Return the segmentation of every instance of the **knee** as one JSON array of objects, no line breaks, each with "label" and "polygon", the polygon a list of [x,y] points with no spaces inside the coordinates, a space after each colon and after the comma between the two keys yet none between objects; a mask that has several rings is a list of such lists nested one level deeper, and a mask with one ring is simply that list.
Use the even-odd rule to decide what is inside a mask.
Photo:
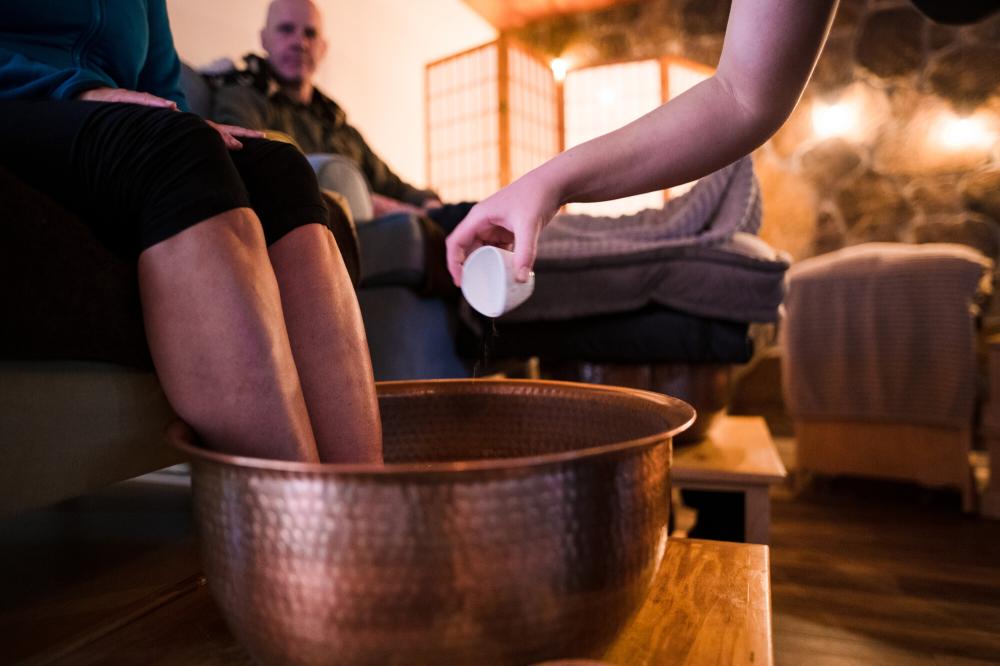
[{"label": "knee", "polygon": [[142,222],[140,245],[147,247],[201,222],[216,218],[214,226],[240,245],[251,246],[260,244],[260,226],[255,217],[239,214],[239,210],[251,207],[250,198],[219,133],[200,118],[192,114],[171,112],[171,117],[158,119],[158,124],[147,155],[136,163],[131,177],[137,197],[136,207],[140,211]]},{"label": "knee", "polygon": [[158,160],[165,169],[171,166],[180,166],[206,160],[221,162],[227,161],[227,147],[218,132],[197,115],[190,113],[169,112],[161,117],[154,133],[151,150],[157,153]]},{"label": "knee", "polygon": [[266,171],[269,176],[280,181],[286,179],[306,179],[306,181],[315,181],[315,174],[306,157],[293,145],[281,141],[265,140],[258,154],[257,164],[260,168]]}]

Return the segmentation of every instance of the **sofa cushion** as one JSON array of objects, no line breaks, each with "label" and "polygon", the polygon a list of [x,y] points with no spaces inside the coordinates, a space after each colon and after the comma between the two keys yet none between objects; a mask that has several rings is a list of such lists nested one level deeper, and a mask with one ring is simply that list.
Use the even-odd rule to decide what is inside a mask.
[{"label": "sofa cushion", "polygon": [[212,91],[204,76],[185,63],[182,63],[181,72],[181,87],[185,94],[191,111],[203,117],[210,117],[212,106]]},{"label": "sofa cushion", "polygon": [[183,455],[166,446],[162,433],[165,426],[174,416],[153,373],[110,364],[53,361],[44,363],[0,361],[0,421],[3,425],[3,435],[0,439],[0,488],[0,514],[45,504],[93,491],[102,486],[180,462]]}]

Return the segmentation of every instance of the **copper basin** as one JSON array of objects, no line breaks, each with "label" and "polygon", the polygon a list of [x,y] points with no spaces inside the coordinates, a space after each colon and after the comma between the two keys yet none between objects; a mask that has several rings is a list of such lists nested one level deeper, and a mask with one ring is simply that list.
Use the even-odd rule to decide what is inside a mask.
[{"label": "copper basin", "polygon": [[265,664],[439,664],[530,663],[547,659],[598,657],[643,599],[666,545],[671,438],[692,423],[695,410],[677,399],[633,389],[557,382],[504,380],[385,382],[378,387],[384,431],[385,466],[306,464],[227,456],[200,448],[183,429],[171,429],[168,440],[191,457],[195,511],[201,539],[204,569],[213,595],[232,632],[256,660]]}]

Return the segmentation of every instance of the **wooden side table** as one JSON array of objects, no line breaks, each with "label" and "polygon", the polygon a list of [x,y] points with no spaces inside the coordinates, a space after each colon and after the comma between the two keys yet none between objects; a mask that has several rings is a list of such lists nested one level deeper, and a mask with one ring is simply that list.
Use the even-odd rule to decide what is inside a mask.
[{"label": "wooden side table", "polygon": [[603,660],[616,666],[723,664],[751,664],[758,666],[773,664],[770,588],[769,551],[767,546],[716,541],[670,539],[663,561],[645,603],[605,655]]},{"label": "wooden side table", "polygon": [[[744,664],[766,666],[773,663],[770,588],[769,551],[766,546],[714,541],[671,539],[645,602],[599,661],[585,660],[547,661],[546,666],[557,664],[594,664],[602,666],[634,666]],[[150,666],[177,664],[209,664],[215,666],[248,666],[253,663],[229,632],[202,579],[199,575],[177,585],[169,596],[107,626],[104,631],[74,646],[65,646],[54,660],[86,666],[110,663],[140,663]]]},{"label": "wooden side table", "polygon": [[1000,438],[992,437],[987,440],[987,447],[989,452],[990,470],[988,485],[984,490],[980,503],[980,510],[982,515],[987,518],[1000,520]]},{"label": "wooden side table", "polygon": [[987,400],[982,407],[980,433],[985,441],[989,457],[990,474],[988,483],[980,499],[980,512],[985,518],[1000,519],[1000,335],[993,335],[987,341],[989,363]]},{"label": "wooden side table", "polygon": [[769,489],[771,485],[782,482],[787,476],[787,472],[778,454],[766,422],[762,417],[748,416],[725,416],[717,419],[705,440],[697,443],[675,446],[671,478],[674,487],[683,489],[741,493],[744,497],[744,540],[750,543],[767,544],[769,539],[770,509]]}]

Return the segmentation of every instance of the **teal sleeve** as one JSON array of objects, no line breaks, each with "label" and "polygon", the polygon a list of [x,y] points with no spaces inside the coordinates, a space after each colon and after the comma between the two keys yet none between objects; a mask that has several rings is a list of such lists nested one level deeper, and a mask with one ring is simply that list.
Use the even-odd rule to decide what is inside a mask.
[{"label": "teal sleeve", "polygon": [[170,27],[165,0],[151,0],[148,5],[149,27],[149,48],[144,66],[139,75],[138,86],[140,91],[150,93],[176,102],[179,108],[184,111],[189,110],[186,98],[180,85],[181,63],[174,44]]},{"label": "teal sleeve", "polygon": [[88,89],[107,86],[116,87],[114,82],[93,71],[81,68],[61,68],[32,60],[18,53],[0,47],[0,99],[72,99]]}]

